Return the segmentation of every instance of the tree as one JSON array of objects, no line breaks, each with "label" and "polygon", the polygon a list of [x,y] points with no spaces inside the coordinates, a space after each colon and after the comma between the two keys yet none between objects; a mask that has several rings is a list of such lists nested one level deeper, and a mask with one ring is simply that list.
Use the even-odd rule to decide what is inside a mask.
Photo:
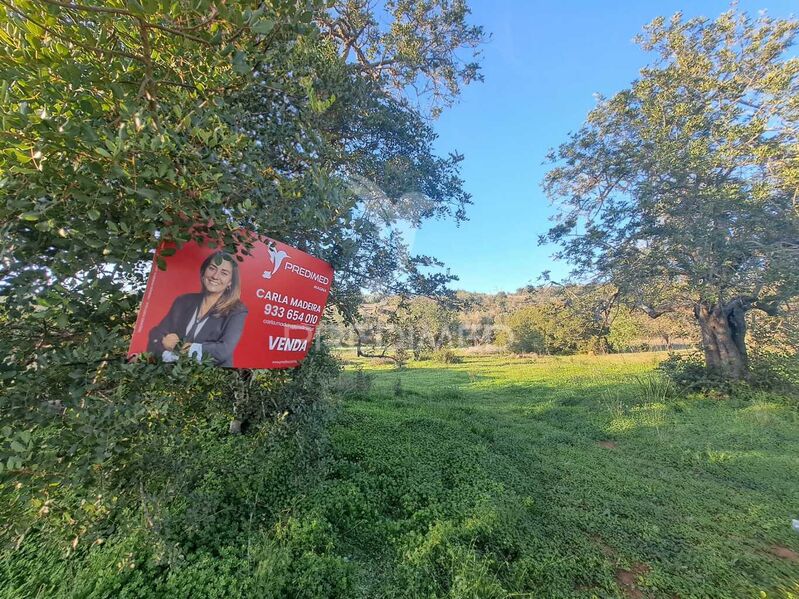
[{"label": "tree", "polygon": [[[180,363],[171,368],[143,363],[129,364],[123,360],[154,247],[162,240],[189,241],[194,223],[204,223],[231,250],[245,249],[236,233],[242,226],[296,245],[332,263],[337,273],[332,301],[345,316],[353,314],[366,288],[436,293],[452,278],[441,272],[426,274],[434,259],[412,255],[386,224],[406,215],[416,225],[429,218],[463,218],[468,199],[458,175],[459,155],[439,156],[432,149],[434,135],[427,119],[397,97],[386,79],[370,77],[340,56],[339,41],[319,28],[343,4],[309,0],[256,3],[146,0],[123,2],[43,0],[0,0],[0,186],[2,190],[0,264],[0,421],[3,433],[0,460],[26,488],[69,479],[106,486],[131,487],[134,471],[144,485],[147,481],[146,457],[159,454],[153,429],[167,432],[207,413],[230,412],[232,396],[254,394],[263,418],[278,413],[309,414],[336,370],[322,349],[293,371],[262,373],[244,385],[233,373]],[[32,448],[21,463],[13,452],[19,433]],[[372,183],[377,192],[366,195],[352,180]]]},{"label": "tree", "polygon": [[500,333],[498,342],[503,343],[513,352],[527,353],[531,352],[557,355],[572,354],[590,347],[590,331],[583,326],[586,321],[581,318],[581,314],[571,311],[564,301],[547,301],[538,304],[521,308],[510,314],[503,324],[508,328]]},{"label": "tree", "polygon": [[413,351],[416,358],[420,358],[424,351],[433,351],[438,350],[454,342],[459,324],[458,313],[447,305],[434,299],[418,297],[412,300],[403,307],[398,324],[407,343]]},{"label": "tree", "polygon": [[[263,4],[255,10],[239,4],[146,2],[120,6],[41,0],[33,2],[0,2],[2,49],[3,150],[0,156],[4,202],[0,207],[3,235],[0,287],[8,320],[16,321],[8,351],[11,356],[30,354],[26,347],[63,346],[63,337],[77,340],[101,324],[98,314],[114,315],[114,336],[123,341],[107,354],[121,354],[134,307],[151,250],[161,240],[187,241],[192,223],[209,221],[230,247],[238,244],[233,232],[241,225],[297,245],[331,262],[338,274],[332,300],[347,318],[355,313],[363,288],[436,294],[453,278],[444,273],[422,274],[437,262],[428,256],[410,256],[399,235],[387,230],[398,217],[417,225],[430,217],[463,219],[469,199],[458,176],[459,155],[436,156],[432,128],[417,112],[393,96],[395,87],[383,79],[370,77],[341,57],[341,40],[317,27],[345,9],[344,4],[296,3]],[[455,52],[465,37],[435,42]],[[367,194],[351,181],[367,181],[376,192]],[[372,50],[384,42],[370,39]]]},{"label": "tree", "polygon": [[516,311],[509,315],[505,323],[507,330],[502,331],[499,337],[499,342],[505,345],[510,351],[518,353],[549,353],[549,348],[545,341],[545,331],[547,316],[538,306],[531,306]]},{"label": "tree", "polygon": [[632,349],[634,340],[641,337],[641,328],[638,321],[635,319],[635,315],[627,306],[619,306],[609,328],[607,339],[609,348],[616,352]]},{"label": "tree", "polygon": [[610,337],[612,326],[619,314],[619,294],[618,289],[611,285],[594,285],[572,286],[567,285],[558,287],[555,299],[563,303],[564,321],[564,326],[568,328],[567,334],[581,340],[578,345],[579,349],[592,353],[601,354],[607,353],[613,349]]},{"label": "tree", "polygon": [[404,357],[410,352],[416,360],[421,359],[425,352],[440,350],[445,346],[454,342],[459,323],[458,314],[453,308],[451,301],[447,295],[440,298],[420,297],[409,298],[402,295],[376,298],[375,303],[362,305],[357,320],[351,324],[356,336],[356,350],[358,356],[393,360],[399,364],[404,363]]},{"label": "tree", "polygon": [[714,21],[702,18],[685,21],[679,12],[669,22],[660,17],[647,26],[638,43],[657,57],[631,86],[609,99],[601,99],[581,129],[549,156],[553,166],[544,180],[544,189],[558,207],[557,222],[541,240],[560,244],[558,256],[574,263],[573,276],[617,285],[622,298],[654,317],[685,307],[692,309],[700,328],[707,367],[732,380],[748,377],[745,314],[755,308],[774,315],[799,289],[799,215],[796,208],[797,102],[799,95],[799,59],[784,57],[796,36],[798,21],[748,17],[730,10]]},{"label": "tree", "polygon": [[[277,56],[272,63],[261,62],[257,70],[280,78],[279,88],[268,80],[258,80],[235,96],[235,120],[257,140],[247,157],[254,172],[262,172],[264,163],[271,166],[270,175],[284,192],[303,199],[302,211],[293,202],[276,202],[272,196],[264,198],[264,212],[245,215],[249,226],[288,241],[329,261],[337,272],[332,300],[351,323],[364,288],[385,294],[438,295],[453,277],[429,269],[442,265],[430,256],[411,256],[394,226],[400,220],[416,228],[429,218],[465,219],[465,208],[470,202],[459,175],[460,155],[437,156],[433,149],[434,133],[429,123],[417,112],[382,88],[379,81],[364,77],[355,65],[345,63],[338,57],[337,40],[324,38],[296,46],[288,57]],[[267,190],[274,196],[273,180]]]}]

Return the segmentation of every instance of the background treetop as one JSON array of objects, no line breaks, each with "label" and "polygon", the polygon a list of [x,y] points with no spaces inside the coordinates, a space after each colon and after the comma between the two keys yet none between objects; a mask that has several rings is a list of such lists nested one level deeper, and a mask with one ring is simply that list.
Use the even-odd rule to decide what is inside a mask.
[{"label": "background treetop", "polygon": [[467,22],[470,11],[465,0],[389,0],[381,6],[373,0],[347,0],[334,5],[329,14],[320,19],[323,32],[337,41],[340,55],[344,60],[355,64],[362,73],[389,86],[399,98],[407,99],[426,109],[433,116],[438,116],[443,108],[450,106],[461,90],[461,86],[482,78],[479,61],[480,53],[479,48],[487,39],[482,27]]}]

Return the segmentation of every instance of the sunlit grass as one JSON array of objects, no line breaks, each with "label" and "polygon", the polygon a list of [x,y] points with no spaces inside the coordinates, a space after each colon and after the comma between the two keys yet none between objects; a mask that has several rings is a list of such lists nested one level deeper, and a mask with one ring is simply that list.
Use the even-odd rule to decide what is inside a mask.
[{"label": "sunlit grass", "polygon": [[[364,596],[381,596],[391,590],[398,596],[475,596],[586,597],[631,594],[618,583],[629,571],[645,596],[705,597],[786,596],[799,580],[799,563],[773,555],[775,546],[799,551],[799,537],[790,530],[790,518],[799,514],[799,432],[796,408],[776,397],[718,400],[682,395],[662,386],[654,369],[662,353],[592,357],[466,357],[462,363],[444,366],[426,360],[398,370],[389,363],[375,366],[348,356],[350,370],[359,364],[375,377],[370,395],[346,400],[333,436],[337,457],[355,467],[365,488],[372,488],[376,479],[390,481],[389,487],[364,496],[382,516],[380,552],[359,556],[357,591]],[[483,593],[463,590],[463,570],[468,564],[474,577],[468,588],[481,588]],[[355,534],[347,541],[354,547],[361,545],[362,535]]]}]

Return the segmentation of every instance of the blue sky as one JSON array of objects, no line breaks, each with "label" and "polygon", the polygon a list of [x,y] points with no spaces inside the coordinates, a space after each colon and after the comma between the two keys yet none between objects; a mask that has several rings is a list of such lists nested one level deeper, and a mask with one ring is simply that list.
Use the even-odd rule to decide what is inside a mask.
[{"label": "blue sky", "polygon": [[[450,221],[430,222],[414,235],[411,251],[437,256],[460,278],[454,288],[484,292],[511,291],[535,281],[543,270],[551,270],[555,278],[566,275],[569,265],[551,260],[555,247],[538,247],[537,236],[547,230],[551,209],[539,186],[547,168],[543,163],[547,150],[566,140],[569,131],[577,130],[595,103],[594,93],[609,96],[627,86],[650,59],[631,39],[653,18],[682,10],[686,16],[716,16],[729,8],[728,1],[590,1],[472,0],[472,22],[483,25],[493,38],[483,49],[484,82],[467,86],[458,103],[435,122],[440,152],[455,150],[466,155],[461,167],[466,189],[472,194],[474,203],[468,210],[469,221],[457,227]],[[738,7],[755,16],[762,8],[775,18],[799,13],[797,0],[739,1]]]}]

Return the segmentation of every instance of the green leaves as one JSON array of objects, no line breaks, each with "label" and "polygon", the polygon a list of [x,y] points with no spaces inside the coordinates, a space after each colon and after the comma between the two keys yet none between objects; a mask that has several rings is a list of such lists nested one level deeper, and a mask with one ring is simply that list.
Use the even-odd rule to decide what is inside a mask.
[{"label": "green leaves", "polygon": [[33,448],[31,431],[27,430],[15,430],[9,426],[3,426],[0,432],[0,474],[3,470],[12,471],[18,470],[24,467],[31,456]]},{"label": "green leaves", "polygon": [[158,192],[151,189],[141,187],[136,189],[132,191],[137,195],[145,199],[154,200],[158,198]]},{"label": "green leaves", "polygon": [[248,75],[251,73],[251,69],[247,61],[247,56],[246,52],[241,51],[237,51],[234,55],[232,61],[232,65],[233,69],[236,73],[244,75]]},{"label": "green leaves", "polygon": [[[389,83],[352,70],[314,23],[323,20],[324,2],[268,3],[247,11],[238,3],[141,1],[104,6],[102,11],[76,4],[24,3],[25,14],[50,29],[48,33],[29,26],[25,17],[0,9],[8,18],[0,32],[5,60],[0,71],[0,178],[3,255],[0,294],[0,422],[19,430],[43,431],[31,447],[35,460],[15,451],[28,444],[16,435],[3,446],[2,468],[11,467],[31,497],[45,495],[50,480],[78,493],[124,487],[133,468],[146,482],[149,434],[157,428],[168,440],[176,427],[190,426],[201,414],[231,412],[226,375],[179,361],[174,367],[124,360],[151,264],[163,270],[174,248],[152,253],[160,241],[189,242],[192,224],[213,222],[210,232],[224,235],[218,246],[232,251],[239,242],[231,233],[243,227],[296,244],[341,270],[333,300],[352,315],[365,285],[406,286],[437,292],[448,277],[425,278],[395,237],[384,234],[383,222],[363,219],[365,195],[348,185],[352,175],[385,189],[386,208],[407,193],[424,189],[430,200],[402,203],[417,224],[431,216],[461,215],[468,198],[457,175],[457,161],[435,156],[432,131],[422,118],[391,97]],[[257,414],[275,405],[310,413],[328,379],[307,361],[298,372],[267,375]],[[69,519],[82,520],[73,509]]]},{"label": "green leaves", "polygon": [[261,18],[255,23],[251,26],[251,30],[255,33],[264,35],[269,33],[273,30],[275,26],[275,22],[273,20],[266,18]]}]

